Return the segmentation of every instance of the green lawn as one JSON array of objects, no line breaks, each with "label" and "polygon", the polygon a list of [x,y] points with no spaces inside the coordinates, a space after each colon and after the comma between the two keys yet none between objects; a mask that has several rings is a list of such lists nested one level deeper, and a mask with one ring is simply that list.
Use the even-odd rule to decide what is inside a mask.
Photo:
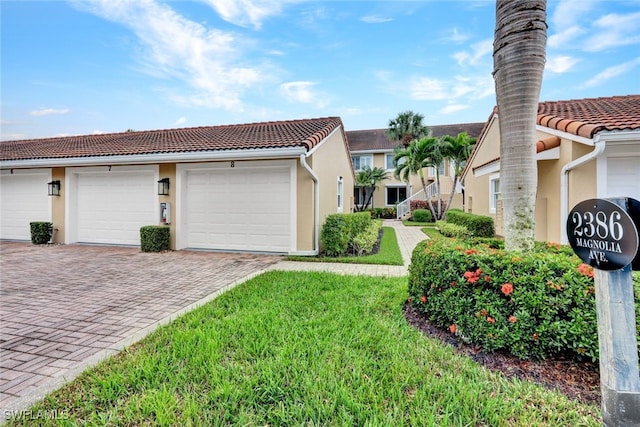
[{"label": "green lawn", "polygon": [[287,257],[287,260],[297,261],[312,262],[350,263],[365,264],[392,265],[403,265],[403,259],[397,242],[397,238],[393,227],[382,227],[383,231],[383,235],[381,240],[379,253],[363,256],[333,257],[320,256],[314,257],[292,256]]},{"label": "green lawn", "polygon": [[435,222],[419,222],[411,221],[407,219],[403,220],[402,221],[403,225],[408,226],[420,226],[418,227],[434,226],[435,224]]},{"label": "green lawn", "polygon": [[[231,290],[210,303],[164,327],[140,343],[85,373],[31,410],[64,411],[70,416],[64,425],[250,425],[261,425],[476,426],[596,426],[602,424],[598,408],[577,403],[533,384],[508,380],[479,366],[468,358],[455,354],[452,349],[424,336],[405,323],[401,310],[406,294],[406,278],[353,277],[322,273],[269,272]],[[39,420],[44,426],[54,421]]]}]

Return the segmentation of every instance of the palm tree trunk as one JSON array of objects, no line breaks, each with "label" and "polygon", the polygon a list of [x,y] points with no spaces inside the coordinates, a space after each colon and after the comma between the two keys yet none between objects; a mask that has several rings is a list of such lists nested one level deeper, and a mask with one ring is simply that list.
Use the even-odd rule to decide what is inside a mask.
[{"label": "palm tree trunk", "polygon": [[443,213],[443,217],[446,217],[446,214],[450,207],[453,199],[457,184],[458,180],[458,175],[454,175],[453,186],[451,191],[449,197],[448,201],[445,207],[445,209]]},{"label": "palm tree trunk", "polygon": [[427,197],[426,183],[425,182],[424,175],[421,169],[419,171],[419,175],[423,189],[424,194],[425,192],[426,201],[427,199],[427,204],[434,220],[438,219],[437,218],[433,207],[431,202],[430,197]]},{"label": "palm tree trunk", "polygon": [[500,188],[502,195],[504,214],[505,249],[523,251],[532,249],[535,236],[535,205],[537,185],[537,167],[535,147],[535,134],[536,116],[545,61],[546,33],[546,0],[496,0],[496,26],[494,44],[494,76],[497,99],[501,144]]}]

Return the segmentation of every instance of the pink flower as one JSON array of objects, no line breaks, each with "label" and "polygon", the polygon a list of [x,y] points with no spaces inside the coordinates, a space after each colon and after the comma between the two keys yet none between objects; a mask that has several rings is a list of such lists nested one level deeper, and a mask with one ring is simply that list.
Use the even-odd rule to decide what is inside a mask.
[{"label": "pink flower", "polygon": [[494,322],[495,324],[495,319],[491,317],[487,317],[486,319],[488,322],[493,324]]},{"label": "pink flower", "polygon": [[421,298],[421,301],[423,304],[427,302],[427,300],[426,296],[423,295]]},{"label": "pink flower", "polygon": [[509,283],[506,283],[502,285],[501,290],[504,295],[509,296],[513,291],[513,285]]},{"label": "pink flower", "polygon": [[517,322],[517,318],[515,316],[511,315],[511,317],[510,315],[508,319],[510,323],[515,323]]},{"label": "pink flower", "polygon": [[449,327],[450,332],[455,334],[456,330],[456,326],[455,324],[451,324]]}]

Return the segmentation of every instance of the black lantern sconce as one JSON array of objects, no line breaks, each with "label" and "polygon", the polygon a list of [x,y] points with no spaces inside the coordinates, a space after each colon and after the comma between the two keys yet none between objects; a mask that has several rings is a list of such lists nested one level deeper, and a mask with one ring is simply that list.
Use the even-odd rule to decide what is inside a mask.
[{"label": "black lantern sconce", "polygon": [[169,178],[164,178],[156,182],[158,182],[158,195],[169,195],[169,190],[170,182]]},{"label": "black lantern sconce", "polygon": [[60,196],[60,191],[61,185],[59,180],[55,180],[48,183],[48,195],[51,196]]}]

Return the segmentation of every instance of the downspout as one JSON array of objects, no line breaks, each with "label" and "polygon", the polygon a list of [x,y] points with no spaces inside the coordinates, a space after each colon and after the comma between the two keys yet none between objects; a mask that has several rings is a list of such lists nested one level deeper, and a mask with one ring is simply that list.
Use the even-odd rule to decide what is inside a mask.
[{"label": "downspout", "polygon": [[300,162],[303,168],[309,173],[312,178],[314,182],[314,247],[313,251],[306,251],[299,254],[303,255],[307,255],[314,256],[319,254],[319,248],[320,226],[319,222],[320,220],[320,208],[319,197],[320,197],[318,176],[316,174],[306,162],[306,154],[300,154]]},{"label": "downspout", "polygon": [[596,135],[594,142],[595,147],[593,151],[566,164],[561,171],[561,204],[560,208],[561,220],[561,243],[566,244],[568,243],[568,239],[565,226],[562,224],[567,220],[568,212],[568,195],[568,175],[570,171],[592,160],[600,155],[605,151],[606,141],[600,139],[600,135]]}]

